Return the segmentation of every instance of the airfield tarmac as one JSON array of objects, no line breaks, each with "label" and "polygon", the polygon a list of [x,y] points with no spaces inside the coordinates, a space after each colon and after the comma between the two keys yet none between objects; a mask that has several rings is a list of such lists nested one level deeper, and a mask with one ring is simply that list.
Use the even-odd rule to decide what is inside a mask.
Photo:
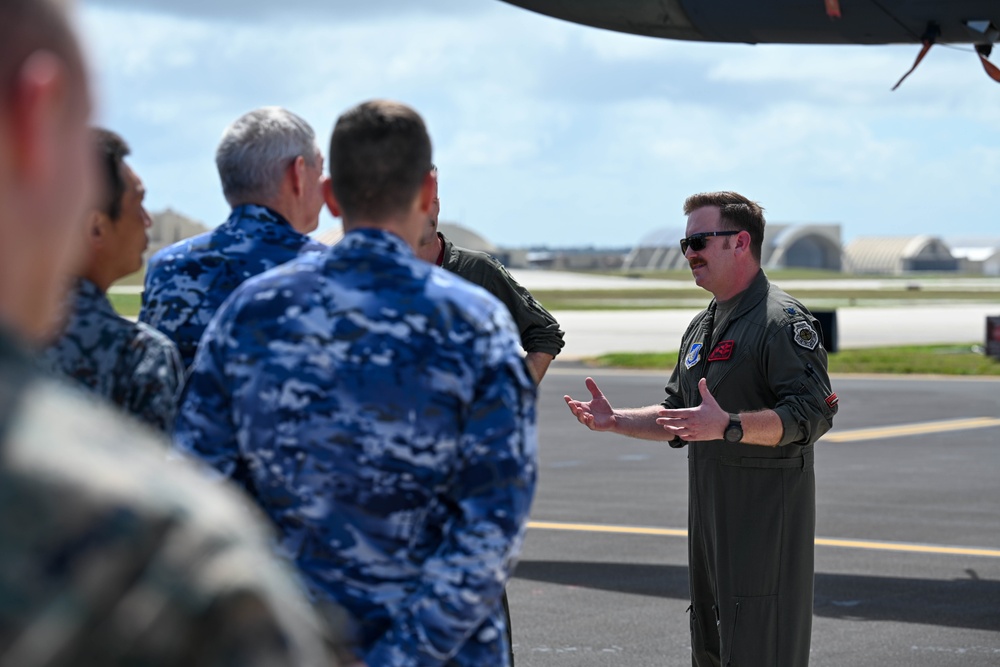
[{"label": "airfield tarmac", "polygon": [[[816,445],[817,495],[816,593],[811,664],[815,667],[913,666],[918,667],[1000,665],[1000,384],[1000,379],[867,378],[835,376],[832,382],[842,401],[834,430]],[[613,351],[661,351],[675,349],[696,308],[672,310],[598,311],[554,311],[566,333],[566,347],[543,381],[539,396],[540,483],[522,558],[509,587],[517,667],[690,666],[687,606],[687,482],[685,453],[662,445],[586,431],[571,418],[561,396],[585,396],[584,378],[591,373],[614,404],[628,407],[658,402],[668,372],[587,370],[578,359]],[[1000,315],[1000,304],[837,308],[840,347],[984,341],[986,315]],[[544,271],[511,271],[529,289],[608,289],[691,286],[687,281],[651,281]],[[801,287],[874,290],[899,284],[898,280],[804,281]],[[781,283],[793,295],[797,282]]]},{"label": "airfield tarmac", "polygon": [[[816,580],[811,664],[815,667],[1000,665],[1000,384],[1000,380],[833,376],[841,407],[834,429],[817,444],[817,523]],[[690,666],[686,548],[687,474],[685,453],[662,445],[591,432],[574,422],[561,396],[585,397],[584,378],[592,374],[614,405],[637,406],[658,402],[668,372],[589,370],[576,360],[612,351],[661,351],[674,349],[696,309],[554,312],[566,332],[566,348],[544,380],[539,395],[540,484],[521,561],[508,589],[513,616],[516,665],[520,667]],[[986,315],[1000,315],[1000,303],[837,308],[840,348],[984,341]],[[529,289],[608,289],[691,286],[677,281],[652,281],[522,270],[514,276]],[[896,281],[821,281],[832,289],[881,289]],[[788,291],[819,284],[789,281],[781,285]]]},{"label": "airfield tarmac", "polygon": [[[833,383],[842,401],[834,430],[816,445],[817,501],[816,593],[811,663],[814,667],[1000,665],[1000,440],[1000,379],[869,378],[834,376]],[[516,663],[519,667],[690,666],[687,607],[686,498],[686,453],[658,444],[591,432],[574,422],[561,396],[585,396],[583,378],[592,373],[613,404],[625,407],[658,402],[667,372],[589,370],[575,363],[557,362],[544,380],[539,396],[540,483],[522,558],[508,589],[513,618]]]}]

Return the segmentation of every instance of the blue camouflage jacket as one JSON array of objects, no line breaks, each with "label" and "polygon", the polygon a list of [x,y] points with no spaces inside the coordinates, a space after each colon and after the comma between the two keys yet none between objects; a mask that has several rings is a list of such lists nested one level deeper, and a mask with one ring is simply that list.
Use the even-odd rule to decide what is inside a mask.
[{"label": "blue camouflage jacket", "polygon": [[51,370],[79,381],[90,389],[156,428],[169,432],[176,413],[178,395],[184,382],[184,368],[175,345],[162,333],[142,323],[134,323],[118,315],[103,292],[90,280],[80,279],[69,310],[68,320],[61,336],[42,352],[42,363]]},{"label": "blue camouflage jacket", "polygon": [[214,230],[179,242],[157,252],[148,262],[142,306],[138,319],[155,327],[167,335],[178,347],[186,368],[193,362],[199,340],[211,317],[226,298],[246,279],[291,260],[302,252],[323,250],[325,246],[298,232],[279,214],[265,207],[256,205],[242,205],[234,208],[227,221]]},{"label": "blue camouflage jacket", "polygon": [[520,549],[536,481],[535,387],[520,357],[517,332],[504,305],[480,288],[417,258],[400,238],[381,230],[355,230],[323,255],[307,255],[243,284],[218,312],[206,332],[189,380],[175,432],[175,444],[243,483],[278,526],[285,554],[297,562],[315,595],[341,603],[356,619],[361,656],[369,667],[449,665],[476,667],[507,664],[500,596]]}]

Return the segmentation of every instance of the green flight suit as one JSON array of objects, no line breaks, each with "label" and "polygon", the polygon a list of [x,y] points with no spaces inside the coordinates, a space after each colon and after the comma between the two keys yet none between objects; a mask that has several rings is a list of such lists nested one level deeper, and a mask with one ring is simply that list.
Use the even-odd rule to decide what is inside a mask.
[{"label": "green flight suit", "polygon": [[485,289],[503,302],[510,312],[520,333],[522,346],[526,353],[541,352],[556,357],[564,346],[564,334],[555,318],[522,286],[514,280],[502,263],[487,253],[456,246],[439,232],[443,246],[439,266]]},{"label": "green flight suit", "polygon": [[[812,444],[832,427],[838,399],[831,389],[818,323],[798,301],[771,284],[761,270],[726,322],[713,323],[716,302],[694,319],[684,336],[678,363],[668,383],[664,408],[694,407],[701,403],[698,381],[706,376],[709,390],[724,410],[733,413],[774,409],[785,429],[778,447],[728,443],[722,440],[689,443],[689,574],[691,597],[692,660],[696,667],[724,665],[735,667],[801,667],[808,664],[813,602],[815,511],[815,482]],[[672,446],[684,446],[684,441],[674,440]]]},{"label": "green flight suit", "polygon": [[[507,307],[519,331],[523,350],[528,353],[541,352],[556,357],[564,346],[564,333],[553,316],[522,286],[516,282],[501,262],[487,253],[456,246],[440,232],[437,232],[442,244],[438,265],[472,283],[482,287],[495,296]],[[507,642],[510,666],[514,665],[512,637],[512,625],[507,594],[504,589],[501,600],[507,622]]]}]

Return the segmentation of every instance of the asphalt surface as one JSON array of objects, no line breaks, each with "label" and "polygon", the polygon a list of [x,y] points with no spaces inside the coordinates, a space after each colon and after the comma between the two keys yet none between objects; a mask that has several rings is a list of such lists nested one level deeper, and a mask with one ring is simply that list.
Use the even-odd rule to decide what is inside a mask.
[{"label": "asphalt surface", "polygon": [[[842,400],[834,431],[817,444],[816,464],[818,495],[815,602],[811,665],[823,667],[882,665],[935,666],[1000,664],[1000,380],[947,380],[834,377],[834,386]],[[585,397],[584,378],[592,371],[566,363],[556,363],[542,384],[539,403],[541,478],[524,552],[509,591],[513,619],[517,666],[690,666],[687,608],[686,499],[686,453],[666,446],[587,431],[570,416],[561,396]],[[625,407],[658,403],[666,373],[599,371],[594,376],[613,404]],[[916,424],[928,432],[915,434],[858,430]],[[607,532],[608,526],[663,530],[661,534]]]}]

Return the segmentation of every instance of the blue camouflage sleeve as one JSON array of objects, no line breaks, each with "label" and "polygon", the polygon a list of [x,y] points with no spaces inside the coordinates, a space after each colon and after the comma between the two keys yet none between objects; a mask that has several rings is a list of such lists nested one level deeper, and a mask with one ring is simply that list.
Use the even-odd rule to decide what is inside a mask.
[{"label": "blue camouflage sleeve", "polygon": [[224,477],[231,478],[236,470],[238,450],[236,436],[237,430],[232,417],[232,396],[225,377],[225,352],[231,338],[232,326],[230,299],[213,318],[204,334],[187,382],[182,393],[173,438],[175,447],[182,452],[208,463]]},{"label": "blue camouflage sleeve", "polygon": [[507,313],[498,308],[494,314],[495,332],[476,338],[469,356],[482,360],[472,403],[468,406],[461,438],[462,464],[455,474],[445,502],[451,509],[452,519],[440,549],[423,564],[422,583],[401,606],[390,629],[365,657],[367,664],[402,666],[440,665],[457,652],[477,629],[488,636],[479,637],[486,645],[501,628],[487,627],[483,623],[497,610],[503,588],[514,567],[521,549],[537,477],[536,390],[520,356],[517,334]]},{"label": "blue camouflage sleeve", "polygon": [[164,338],[158,341],[156,335],[151,335],[147,332],[146,336],[138,336],[133,344],[142,347],[138,356],[138,363],[134,373],[134,380],[131,384],[132,394],[129,398],[130,410],[146,422],[165,432],[170,432],[174,423],[178,405],[178,397],[184,382],[184,367],[176,346]]}]

